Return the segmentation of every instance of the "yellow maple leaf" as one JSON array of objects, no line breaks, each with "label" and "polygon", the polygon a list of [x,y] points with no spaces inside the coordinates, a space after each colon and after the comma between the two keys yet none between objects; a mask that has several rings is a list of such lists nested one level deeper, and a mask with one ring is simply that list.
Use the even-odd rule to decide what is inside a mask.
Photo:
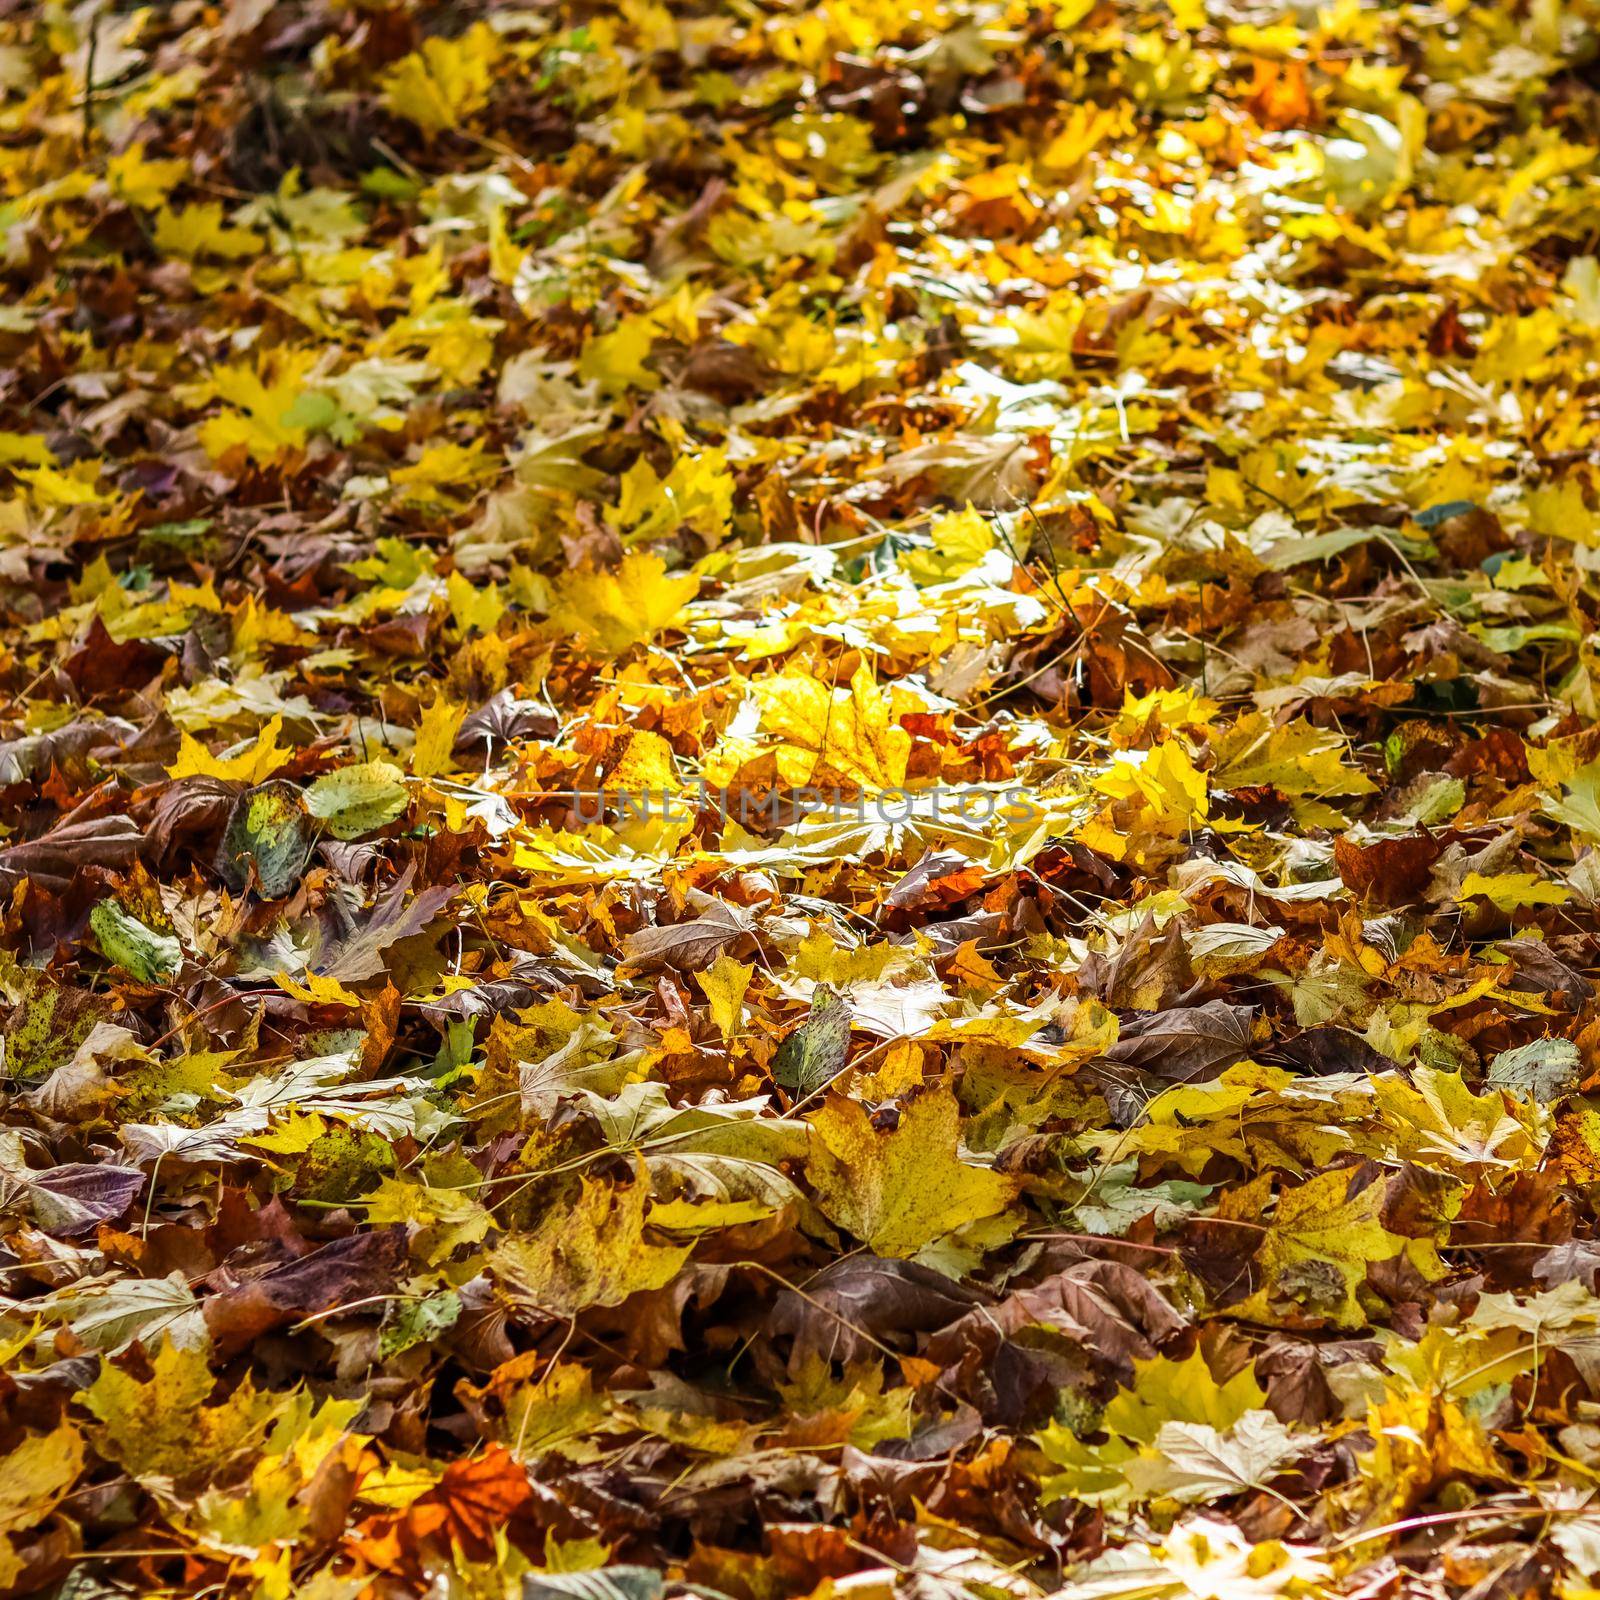
[{"label": "yellow maple leaf", "polygon": [[205,1490],[195,1502],[194,1524],[203,1541],[230,1553],[252,1548],[268,1558],[303,1535],[310,1516],[307,1491],[322,1465],[337,1455],[344,1472],[358,1472],[366,1437],[348,1431],[363,1402],[327,1399],[313,1408],[309,1398],[305,1407],[284,1419],[265,1443],[264,1453],[252,1463],[248,1481]]},{"label": "yellow maple leaf", "polygon": [[750,692],[760,711],[760,735],[754,738],[728,737],[714,749],[706,764],[707,781],[727,784],[745,763],[768,751],[775,757],[779,781],[792,787],[841,785],[872,790],[899,788],[905,781],[912,740],[894,715],[890,695],[880,690],[864,662],[853,675],[848,688],[837,688],[799,672],[779,674],[752,684]]},{"label": "yellow maple leaf", "polygon": [[257,1392],[249,1374],[225,1401],[213,1407],[204,1404],[216,1383],[203,1350],[177,1346],[167,1337],[150,1362],[151,1377],[144,1381],[113,1365],[103,1365],[95,1382],[79,1395],[80,1402],[101,1422],[92,1439],[97,1452],[138,1479],[175,1480],[207,1478],[226,1461],[259,1450],[274,1417],[290,1402],[286,1396]]},{"label": "yellow maple leaf", "polygon": [[0,1461],[0,1583],[14,1588],[27,1570],[26,1562],[19,1557],[10,1535],[21,1534],[45,1521],[75,1483],[84,1466],[85,1452],[82,1436],[74,1425],[65,1422],[47,1434],[27,1434]]},{"label": "yellow maple leaf", "polygon": [[1531,490],[1525,498],[1530,531],[1541,537],[1558,537],[1591,547],[1600,542],[1600,519],[1587,505],[1582,486],[1576,477],[1565,477],[1554,483]]},{"label": "yellow maple leaf", "polygon": [[1172,730],[1209,725],[1219,713],[1220,707],[1216,701],[1201,695],[1192,686],[1157,689],[1136,697],[1131,690],[1125,691],[1124,703],[1109,731],[1114,743],[1129,746],[1147,742],[1156,727]]},{"label": "yellow maple leaf", "polygon": [[447,772],[452,766],[452,750],[466,712],[466,706],[440,694],[423,710],[410,763],[413,775],[420,777],[430,777]]},{"label": "yellow maple leaf", "polygon": [[497,206],[490,215],[488,227],[489,262],[491,275],[497,282],[509,286],[514,284],[528,256],[528,252],[517,247],[511,239],[506,224],[504,208]]},{"label": "yellow maple leaf", "polygon": [[695,456],[680,456],[664,479],[659,478],[642,455],[621,479],[619,504],[611,508],[631,544],[660,537],[686,526],[701,534],[711,544],[719,543],[729,529],[735,483],[726,463],[726,451],[711,448]]},{"label": "yellow maple leaf", "polygon": [[479,588],[457,571],[452,571],[446,582],[446,593],[452,620],[461,634],[492,633],[507,609],[497,587],[491,583]]},{"label": "yellow maple leaf", "polygon": [[429,136],[452,129],[487,104],[494,80],[494,70],[502,52],[499,38],[488,25],[480,21],[456,39],[434,36],[425,40],[421,48],[398,61],[382,78],[382,100],[387,109],[419,126]]},{"label": "yellow maple leaf", "polygon": [[1253,1366],[1246,1367],[1219,1385],[1202,1353],[1198,1348],[1180,1362],[1164,1357],[1135,1362],[1133,1388],[1121,1390],[1108,1402],[1103,1419],[1105,1429],[1141,1443],[1151,1443],[1165,1423],[1174,1421],[1204,1425],[1224,1432],[1248,1412],[1266,1406],[1266,1394],[1255,1378]]},{"label": "yellow maple leaf", "polygon": [[410,503],[436,506],[448,504],[455,496],[444,491],[471,487],[500,471],[502,461],[487,457],[483,441],[475,440],[469,446],[447,441],[426,446],[414,463],[393,469],[389,475],[391,482],[406,490],[404,498]]},{"label": "yellow maple leaf", "polygon": [[1125,130],[1131,121],[1128,105],[1122,104],[1106,110],[1087,103],[1071,108],[1059,130],[1038,155],[1040,166],[1057,171],[1069,170],[1104,140]]},{"label": "yellow maple leaf", "polygon": [[1212,740],[1216,759],[1212,774],[1213,786],[1223,791],[1268,785],[1289,796],[1359,795],[1374,792],[1375,784],[1363,771],[1345,764],[1347,741],[1338,731],[1318,728],[1303,720],[1278,727],[1264,713],[1250,713],[1239,718],[1226,732]]},{"label": "yellow maple leaf", "polygon": [[1438,1484],[1471,1478],[1500,1484],[1508,1479],[1507,1465],[1497,1455],[1481,1416],[1432,1389],[1392,1386],[1381,1403],[1369,1406],[1366,1421],[1373,1448],[1356,1455],[1360,1490],[1372,1509],[1372,1521],[1381,1522],[1404,1514]]},{"label": "yellow maple leaf", "polygon": [[1586,837],[1600,838],[1600,760],[1567,770],[1568,764],[1564,759],[1570,752],[1553,744],[1543,752],[1529,751],[1529,764],[1533,777],[1545,788],[1559,792],[1540,796],[1540,805],[1544,811]]},{"label": "yellow maple leaf", "polygon": [[306,1112],[292,1107],[286,1114],[277,1120],[269,1130],[248,1135],[245,1140],[252,1148],[278,1155],[293,1156],[305,1153],[329,1132],[332,1124],[318,1112]]},{"label": "yellow maple leaf", "polygon": [[659,734],[647,729],[632,729],[622,737],[617,755],[609,759],[604,775],[604,787],[619,794],[647,795],[655,797],[677,792],[679,784],[672,745]]},{"label": "yellow maple leaf", "polygon": [[1383,1154],[1416,1161],[1421,1165],[1458,1173],[1470,1181],[1484,1170],[1530,1168],[1538,1165],[1544,1150],[1546,1131],[1540,1129],[1537,1109],[1519,1107],[1517,1101],[1495,1089],[1476,1095],[1457,1074],[1418,1064],[1411,1082],[1388,1072],[1371,1079],[1376,1109],[1390,1126],[1382,1143]]},{"label": "yellow maple leaf", "polygon": [[215,202],[203,202],[174,211],[163,206],[156,215],[153,231],[154,244],[161,251],[191,259],[207,256],[236,260],[259,254],[263,247],[260,237],[246,229],[231,227],[224,223],[222,206]]},{"label": "yellow maple leaf", "polygon": [[852,1093],[868,1100],[891,1099],[903,1096],[925,1081],[925,1050],[918,1042],[902,1038],[892,1043],[871,1071],[856,1072],[852,1081]]},{"label": "yellow maple leaf", "polygon": [[400,1222],[416,1230],[412,1244],[413,1254],[431,1263],[442,1260],[460,1245],[481,1243],[496,1220],[471,1186],[481,1177],[461,1156],[444,1157],[444,1169],[432,1172],[427,1180],[418,1183],[410,1174],[385,1177],[367,1199],[367,1221],[376,1227]]},{"label": "yellow maple leaf", "polygon": [[180,747],[177,759],[167,770],[172,778],[203,777],[242,782],[251,785],[259,784],[291,759],[293,750],[278,746],[277,738],[282,729],[282,715],[274,715],[262,728],[251,745],[233,756],[215,756],[188,733],[180,734]]},{"label": "yellow maple leaf", "polygon": [[530,1353],[502,1364],[481,1388],[464,1381],[459,1392],[477,1407],[492,1399],[494,1406],[484,1406],[484,1414],[495,1419],[495,1432],[520,1460],[532,1460],[552,1452],[584,1456],[594,1451],[586,1436],[608,1429],[609,1397],[595,1394],[591,1372],[578,1362],[548,1362]]},{"label": "yellow maple leaf", "polygon": [[45,508],[71,507],[105,502],[109,498],[95,487],[103,464],[97,460],[76,462],[63,471],[47,464],[28,470],[18,470],[16,476],[30,488],[30,497],[36,505]]},{"label": "yellow maple leaf", "polygon": [[932,549],[916,548],[898,556],[898,564],[920,587],[948,582],[980,563],[999,542],[988,519],[976,511],[969,502],[964,511],[939,518],[928,530]]},{"label": "yellow maple leaf", "polygon": [[856,984],[877,982],[894,969],[908,966],[910,959],[905,951],[887,943],[841,946],[826,925],[815,927],[795,948],[789,964],[792,975],[843,990]]},{"label": "yellow maple leaf", "polygon": [[657,320],[648,315],[632,315],[623,318],[615,328],[588,340],[579,359],[579,375],[584,381],[598,383],[608,394],[618,394],[630,389],[652,390],[660,386],[662,379],[645,364],[660,332]]},{"label": "yellow maple leaf", "polygon": [[636,1292],[659,1288],[672,1279],[689,1255],[689,1244],[655,1243],[647,1234],[648,1181],[641,1168],[633,1183],[622,1187],[602,1180],[583,1179],[579,1199],[568,1208],[549,1211],[535,1231],[508,1236],[490,1252],[490,1268],[511,1295],[553,1316],[571,1316],[591,1307],[617,1305]]},{"label": "yellow maple leaf", "polygon": [[883,1256],[907,1257],[970,1223],[997,1215],[1015,1199],[1020,1187],[1015,1179],[959,1158],[959,1108],[953,1093],[942,1084],[913,1095],[901,1104],[898,1126],[879,1133],[864,1106],[841,1095],[830,1095],[822,1107],[807,1119],[813,1133],[805,1169],[823,1213]]},{"label": "yellow maple leaf", "polygon": [[1140,799],[1165,831],[1181,832],[1205,820],[1208,814],[1207,777],[1197,769],[1183,746],[1175,741],[1167,741],[1149,749],[1120,753],[1107,771],[1094,778],[1092,787],[1116,799]]},{"label": "yellow maple leaf", "polygon": [[1534,872],[1515,872],[1487,875],[1470,871],[1462,881],[1456,897],[1459,903],[1480,895],[1487,899],[1499,910],[1507,913],[1533,905],[1560,905],[1571,899],[1573,891],[1565,886],[1551,881]]},{"label": "yellow maple leaf", "polygon": [[[1232,1316],[1279,1326],[1324,1322],[1345,1329],[1365,1328],[1369,1318],[1358,1294],[1365,1286],[1368,1266],[1404,1254],[1424,1278],[1436,1281],[1445,1271],[1431,1240],[1403,1237],[1390,1231],[1382,1221],[1386,1185],[1380,1180],[1351,1192],[1355,1176],[1349,1168],[1320,1174],[1280,1195],[1255,1257],[1261,1287],[1245,1301],[1228,1309]],[[1270,1174],[1227,1192],[1216,1215],[1258,1225],[1270,1190]]]},{"label": "yellow maple leaf", "polygon": [[334,979],[308,971],[298,978],[281,971],[275,974],[275,981],[283,992],[304,1003],[335,1004],[353,1008],[361,1007],[361,998]]},{"label": "yellow maple leaf", "polygon": [[605,655],[618,656],[674,624],[682,609],[698,590],[700,580],[691,573],[668,577],[665,561],[653,553],[631,551],[614,572],[583,568],[568,574],[558,582],[550,621],[559,629],[589,642]]},{"label": "yellow maple leaf", "polygon": [[179,159],[146,159],[144,142],[137,142],[122,152],[109,156],[106,163],[106,184],[115,196],[141,209],[156,209],[190,170],[188,163]]},{"label": "yellow maple leaf", "polygon": [[1043,1482],[1047,1500],[1071,1497],[1093,1504],[1121,1505],[1137,1497],[1130,1475],[1142,1459],[1162,1459],[1156,1443],[1164,1425],[1176,1423],[1227,1433],[1240,1420],[1266,1407],[1266,1395],[1248,1366],[1219,1385],[1200,1348],[1179,1362],[1165,1357],[1135,1362],[1134,1387],[1119,1390],[1108,1403],[1096,1429],[1112,1436],[1105,1444],[1085,1444],[1063,1420],[1054,1420],[1034,1436],[1047,1458],[1064,1470]]},{"label": "yellow maple leaf", "polygon": [[56,460],[55,454],[42,436],[34,434],[22,434],[11,432],[0,432],[0,464],[9,465],[20,463],[37,466],[47,465]]},{"label": "yellow maple leaf", "polygon": [[753,964],[740,964],[725,952],[720,954],[708,969],[695,975],[695,979],[708,1001],[712,1019],[724,1039],[730,1041],[739,1028],[743,1017],[743,1000],[754,969]]},{"label": "yellow maple leaf", "polygon": [[693,1199],[680,1197],[666,1201],[655,1201],[651,1211],[652,1224],[677,1237],[692,1237],[761,1220],[776,1214],[779,1207],[764,1199]]},{"label": "yellow maple leaf", "polygon": [[294,405],[303,391],[303,378],[315,361],[315,352],[289,351],[269,359],[259,368],[237,365],[219,367],[210,378],[217,395],[231,408],[204,422],[199,431],[199,441],[213,459],[218,459],[236,446],[243,446],[254,460],[270,462],[284,450],[301,448],[306,442],[308,430],[291,420]]},{"label": "yellow maple leaf", "polygon": [[44,1518],[76,1480],[86,1457],[80,1432],[70,1423],[63,1423],[48,1434],[27,1434],[0,1462],[0,1534],[32,1526]]}]

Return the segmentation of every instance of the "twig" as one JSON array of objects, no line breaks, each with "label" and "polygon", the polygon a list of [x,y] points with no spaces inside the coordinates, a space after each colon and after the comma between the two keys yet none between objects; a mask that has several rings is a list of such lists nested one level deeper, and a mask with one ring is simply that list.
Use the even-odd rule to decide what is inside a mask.
[{"label": "twig", "polygon": [[91,149],[93,134],[93,106],[99,29],[102,13],[97,8],[91,19],[85,66],[85,82],[82,106],[83,112],[83,123],[81,137],[82,154],[87,161]]}]

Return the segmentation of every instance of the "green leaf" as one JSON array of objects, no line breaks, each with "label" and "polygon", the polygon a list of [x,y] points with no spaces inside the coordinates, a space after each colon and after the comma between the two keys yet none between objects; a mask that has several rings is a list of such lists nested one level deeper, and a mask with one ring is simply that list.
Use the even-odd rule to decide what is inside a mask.
[{"label": "green leaf", "polygon": [[1575,770],[1561,785],[1561,798],[1541,797],[1542,808],[1552,816],[1591,838],[1600,838],[1600,762],[1591,762]]},{"label": "green leaf", "polygon": [[127,972],[139,982],[150,984],[161,982],[176,973],[182,961],[182,950],[177,938],[156,932],[124,911],[114,900],[106,899],[96,905],[90,915],[90,927],[106,959]]},{"label": "green leaf", "polygon": [[308,390],[302,392],[281,416],[280,421],[284,426],[313,431],[328,431],[340,416],[340,408],[334,399],[319,391]]},{"label": "green leaf", "polygon": [[1342,528],[1323,534],[1289,538],[1273,544],[1264,557],[1265,564],[1274,571],[1284,571],[1298,565],[1329,560],[1358,545],[1375,538],[1377,530],[1372,528]]},{"label": "green leaf", "polygon": [[390,824],[406,811],[408,796],[402,773],[397,767],[385,762],[367,762],[343,768],[317,779],[305,792],[304,803],[311,815],[324,821],[332,834],[339,839],[355,839]]},{"label": "green leaf", "polygon": [[422,1300],[402,1303],[398,1312],[382,1329],[379,1344],[380,1359],[387,1359],[419,1344],[429,1341],[453,1327],[459,1318],[462,1309],[459,1295],[452,1289]]},{"label": "green leaf", "polygon": [[781,1086],[802,1096],[810,1095],[827,1083],[843,1069],[848,1051],[852,1012],[845,1000],[828,986],[819,984],[813,992],[810,1018],[784,1039],[773,1060],[773,1076]]},{"label": "green leaf", "polygon": [[310,845],[309,832],[298,792],[283,780],[271,780],[240,795],[231,812],[218,855],[217,870],[233,893],[243,893],[253,880],[264,898],[272,901],[288,895],[300,880]]}]

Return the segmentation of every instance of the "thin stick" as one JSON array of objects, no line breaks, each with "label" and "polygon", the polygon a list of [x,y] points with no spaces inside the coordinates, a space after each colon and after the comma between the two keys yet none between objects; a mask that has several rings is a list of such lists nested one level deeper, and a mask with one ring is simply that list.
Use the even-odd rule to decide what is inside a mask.
[{"label": "thin stick", "polygon": [[91,19],[85,66],[85,83],[83,99],[83,123],[81,137],[82,154],[86,160],[89,156],[93,135],[93,104],[95,89],[94,81],[97,55],[99,27],[102,13],[97,9]]}]

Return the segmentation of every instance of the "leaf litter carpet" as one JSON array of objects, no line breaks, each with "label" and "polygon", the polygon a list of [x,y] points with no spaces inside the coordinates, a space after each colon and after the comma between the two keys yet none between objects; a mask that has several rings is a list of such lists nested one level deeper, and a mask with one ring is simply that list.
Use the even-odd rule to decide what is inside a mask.
[{"label": "leaf litter carpet", "polygon": [[1591,0],[1426,4],[976,0],[432,5],[402,0],[0,6],[0,1352],[0,1595],[645,1600],[686,1592],[735,1600],[1589,1596],[1600,1579],[1600,727],[1600,15]]}]

